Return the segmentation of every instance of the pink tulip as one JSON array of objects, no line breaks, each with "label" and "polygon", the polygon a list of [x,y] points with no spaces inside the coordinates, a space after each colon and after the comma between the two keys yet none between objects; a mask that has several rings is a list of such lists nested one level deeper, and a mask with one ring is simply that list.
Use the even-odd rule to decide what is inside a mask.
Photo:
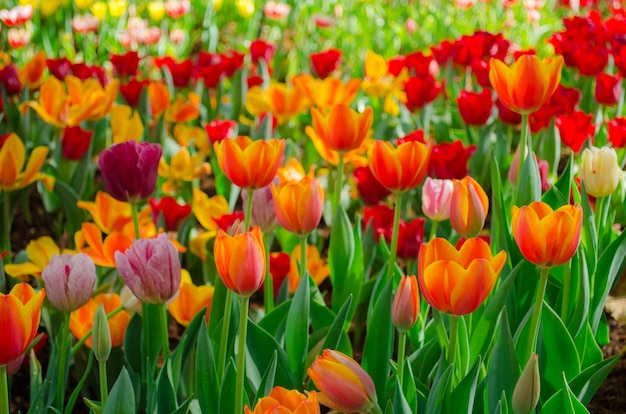
[{"label": "pink tulip", "polygon": [[416,276],[411,276],[403,276],[400,281],[398,288],[393,300],[392,307],[392,320],[396,328],[400,332],[406,332],[415,324],[419,316],[419,308],[420,310],[418,284]]},{"label": "pink tulip", "polygon": [[[251,225],[260,227],[262,233],[269,234],[277,227],[278,222],[274,206],[273,196],[271,189],[271,185],[254,190],[253,194],[251,218]],[[242,190],[241,195],[243,203],[245,206],[247,202],[248,191]],[[273,183],[278,185],[278,179],[274,179]]]},{"label": "pink tulip", "polygon": [[68,254],[58,255],[54,255],[42,272],[42,278],[46,285],[47,296],[54,307],[64,312],[71,312],[83,306],[91,297],[96,280],[96,269],[93,261],[87,254],[81,253],[74,255]]},{"label": "pink tulip", "polygon": [[115,260],[118,271],[125,282],[136,297],[143,302],[155,304],[164,304],[178,292],[181,278],[181,267],[177,250],[169,240],[166,234],[159,234],[155,239],[137,239],[125,253],[115,252]]},{"label": "pink tulip", "polygon": [[453,181],[448,179],[434,179],[427,176],[422,191],[422,209],[425,216],[434,221],[443,221],[449,219],[450,215],[450,204],[452,193],[454,186]]}]

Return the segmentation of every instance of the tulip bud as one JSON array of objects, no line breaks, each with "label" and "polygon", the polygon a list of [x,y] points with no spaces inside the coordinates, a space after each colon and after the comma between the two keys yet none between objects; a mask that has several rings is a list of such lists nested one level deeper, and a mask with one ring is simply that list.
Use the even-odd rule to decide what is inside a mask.
[{"label": "tulip bud", "polygon": [[[275,211],[271,185],[259,189],[254,191],[252,197],[251,225],[260,227],[263,233],[268,234],[272,232],[277,227],[278,223],[277,217]],[[244,189],[241,193],[242,200],[244,205],[247,203],[248,191]],[[278,183],[278,179],[274,179],[273,183],[277,185]]]},{"label": "tulip bud", "polygon": [[422,190],[422,209],[425,216],[434,221],[443,221],[450,218],[450,203],[454,185],[453,180],[440,180],[427,177]]},{"label": "tulip bud", "polygon": [[91,297],[96,280],[96,269],[93,261],[87,254],[81,253],[74,255],[69,254],[57,255],[53,255],[48,264],[44,269],[42,273],[42,278],[46,284],[47,295],[54,307],[64,312],[71,312],[83,306]]},{"label": "tulip bud", "polygon": [[600,148],[592,147],[584,150],[581,157],[581,165],[580,174],[583,182],[588,193],[595,197],[606,197],[615,191],[621,179],[622,172],[617,159],[617,154],[613,148],[605,147]]},{"label": "tulip bud", "polygon": [[100,304],[95,314],[92,333],[92,347],[96,359],[100,362],[105,362],[108,360],[112,347],[110,330],[106,314],[104,310],[104,306]]},{"label": "tulip bud", "polygon": [[461,180],[455,181],[451,198],[450,211],[450,222],[453,229],[464,237],[469,238],[477,236],[482,229],[488,212],[489,202],[485,192],[480,185],[471,176],[467,176]]},{"label": "tulip bud", "polygon": [[136,297],[127,285],[124,285],[121,290],[119,295],[123,306],[125,310],[130,313],[135,313],[142,314],[142,304],[140,300]]},{"label": "tulip bud", "polygon": [[417,278],[414,275],[410,276],[403,276],[400,281],[398,288],[393,300],[392,307],[392,320],[396,328],[400,332],[407,332],[415,323],[419,315],[419,296]]},{"label": "tulip bud", "polygon": [[533,411],[539,400],[540,394],[540,379],[538,363],[538,355],[533,353],[530,358],[525,367],[515,387],[512,398],[512,403],[514,414],[529,414]]}]

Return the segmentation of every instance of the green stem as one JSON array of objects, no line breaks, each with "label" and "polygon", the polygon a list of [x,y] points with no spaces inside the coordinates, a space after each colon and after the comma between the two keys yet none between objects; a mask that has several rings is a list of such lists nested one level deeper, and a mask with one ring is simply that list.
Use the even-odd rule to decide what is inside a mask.
[{"label": "green stem", "polygon": [[67,362],[69,331],[69,320],[70,314],[66,312],[63,316],[64,318],[61,328],[60,337],[59,362],[57,373],[57,381],[56,388],[57,392],[56,401],[56,407],[59,411],[63,412],[65,392],[65,384],[68,360]]},{"label": "green stem", "polygon": [[101,403],[101,407],[105,406],[108,396],[107,370],[106,365],[106,361],[100,361],[99,364],[99,375],[100,385]]},{"label": "green stem", "polygon": [[399,234],[399,226],[401,215],[402,203],[402,199],[403,193],[397,193],[396,195],[393,224],[392,241],[391,243],[389,260],[387,265],[386,280],[388,280],[393,274],[393,270],[395,266]]},{"label": "green stem", "polygon": [[239,413],[243,412],[243,396],[245,372],[245,349],[247,330],[247,322],[249,298],[245,297],[241,297],[240,300],[241,308],[239,332],[238,357],[237,368],[236,388],[235,393],[235,412]]},{"label": "green stem", "polygon": [[253,196],[254,190],[248,190],[247,195],[246,207],[244,219],[244,231],[246,232],[250,231],[251,213],[252,212]]},{"label": "green stem", "polygon": [[540,280],[531,321],[528,339],[527,349],[523,360],[528,360],[533,352],[535,352],[538,332],[539,321],[542,309],[543,301],[547,284],[549,272],[549,268],[542,268],[541,271]]},{"label": "green stem", "polygon": [[233,294],[231,290],[227,288],[226,293],[224,315],[222,322],[222,331],[220,341],[220,345],[218,357],[218,377],[222,378],[226,363],[226,359],[228,340],[229,331],[231,315],[232,311],[232,302]]},{"label": "green stem", "polygon": [[524,164],[527,152],[531,155],[531,150],[529,140],[529,130],[528,132],[529,124],[528,120],[530,115],[526,114],[521,115],[522,120],[521,127],[521,137],[519,147],[519,153],[518,176],[517,185],[519,188],[522,169]]},{"label": "green stem", "polygon": [[159,315],[160,319],[161,331],[161,337],[163,353],[163,359],[165,360],[169,357],[170,353],[169,344],[169,332],[168,325],[166,304],[160,304],[159,306],[160,310]]},{"label": "green stem", "polygon": [[333,197],[332,206],[332,214],[333,220],[340,203],[341,197],[342,183],[344,167],[344,156],[343,152],[338,152],[339,158],[337,168],[337,172],[335,189]]},{"label": "green stem", "polygon": [[598,257],[602,253],[602,249],[603,227],[603,212],[605,200],[606,197],[599,197],[596,199],[595,214],[595,222],[597,234],[597,239]]},{"label": "green stem", "polygon": [[450,364],[454,365],[455,361],[456,351],[456,346],[458,334],[458,316],[450,315],[450,335],[447,353],[447,359]]},{"label": "green stem", "polygon": [[301,236],[300,239],[300,253],[301,257],[300,262],[300,277],[306,277],[307,271],[307,236]]},{"label": "green stem", "polygon": [[433,221],[431,227],[431,229],[428,241],[432,240],[436,237],[438,225],[439,222],[437,221]]},{"label": "green stem", "polygon": [[564,264],[563,284],[563,288],[562,293],[563,295],[561,311],[561,318],[563,322],[567,321],[569,303],[569,299],[571,287],[571,259]]},{"label": "green stem", "polygon": [[9,407],[8,382],[7,379],[7,373],[6,366],[2,365],[0,368],[0,414],[10,414]]},{"label": "green stem", "polygon": [[[73,346],[71,352],[71,356],[74,356],[82,346],[91,336],[93,332],[93,328],[92,328]],[[123,310],[124,310],[124,306],[120,306],[113,311],[107,315],[107,320],[109,320]]]},{"label": "green stem", "polygon": [[273,310],[274,306],[273,281],[269,266],[270,260],[270,248],[272,241],[272,233],[262,235],[265,248],[266,258],[265,256],[266,264],[266,268],[264,286],[264,297],[265,313],[268,314]]},{"label": "green stem", "polygon": [[131,210],[133,222],[134,231],[135,235],[135,239],[139,239],[140,237],[139,221],[138,216],[138,208],[137,203],[133,202],[131,202]]},{"label": "green stem", "polygon": [[406,332],[400,332],[399,335],[398,353],[397,362],[398,365],[397,374],[399,382],[402,386],[403,381],[404,361],[405,357],[406,341]]},{"label": "green stem", "polygon": [[11,245],[10,241],[11,227],[11,215],[10,196],[10,192],[5,191],[3,201],[3,220],[4,228],[2,229],[3,233],[2,250],[8,252],[5,258],[5,263],[10,263],[11,257]]}]

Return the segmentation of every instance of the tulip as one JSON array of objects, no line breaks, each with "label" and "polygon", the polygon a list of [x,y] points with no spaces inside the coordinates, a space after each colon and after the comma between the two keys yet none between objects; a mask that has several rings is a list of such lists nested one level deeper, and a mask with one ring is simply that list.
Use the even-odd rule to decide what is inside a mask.
[{"label": "tulip", "polygon": [[131,77],[136,75],[138,68],[139,63],[141,59],[139,56],[137,51],[127,51],[124,55],[111,54],[110,61],[114,68],[115,72],[118,76],[127,77]]},{"label": "tulip", "polygon": [[140,100],[143,90],[148,86],[149,82],[148,80],[137,80],[135,77],[127,82],[120,85],[120,92],[124,99],[127,104],[133,108],[137,108],[140,104]]},{"label": "tulip", "polygon": [[132,245],[133,238],[121,232],[113,232],[107,235],[103,241],[102,231],[95,224],[86,222],[81,224],[81,230],[77,231],[74,236],[77,251],[84,253],[90,256],[96,265],[104,267],[115,267],[115,258],[114,256],[116,252],[123,252]]},{"label": "tulip", "polygon": [[462,90],[457,100],[459,112],[464,122],[468,125],[485,125],[490,116],[493,104],[492,92],[486,89],[479,93]]},{"label": "tulip", "polygon": [[16,95],[20,93],[22,89],[22,84],[19,78],[18,71],[14,64],[9,64],[0,70],[0,87],[2,87],[7,95],[10,96]]},{"label": "tulip", "polygon": [[68,122],[70,102],[64,86],[56,77],[49,77],[41,86],[40,90],[39,101],[27,101],[19,107],[25,112],[26,105],[34,109],[43,121],[58,128],[62,128],[66,126]]},{"label": "tulip", "polygon": [[59,256],[54,255],[42,273],[42,278],[46,284],[47,294],[50,301],[54,307],[64,312],[71,312],[83,306],[90,298],[97,279],[95,266],[93,260],[87,255],[83,253],[79,253],[75,255],[65,254]]},{"label": "tulip", "polygon": [[109,358],[112,346],[111,334],[103,304],[99,304],[94,318],[92,338],[92,348],[96,357],[99,362],[106,362]]},{"label": "tulip", "polygon": [[510,109],[521,114],[529,114],[540,108],[554,93],[560,81],[563,57],[559,56],[542,60],[534,55],[522,55],[514,64],[509,67],[499,59],[491,59],[489,76],[491,83],[502,103]]},{"label": "tulip", "polygon": [[168,122],[177,123],[184,123],[195,120],[200,114],[200,97],[191,91],[186,98],[181,94],[177,95],[176,100],[166,109],[165,118]]},{"label": "tulip", "polygon": [[131,212],[131,208],[128,203],[119,201],[114,198],[105,192],[100,191],[96,193],[94,202],[86,201],[78,201],[77,206],[82,209],[86,210],[90,215],[93,221],[101,231],[107,234],[115,232],[121,232],[127,224],[132,221]]},{"label": "tulip", "polygon": [[249,137],[241,136],[233,139],[226,139],[214,144],[214,149],[221,169],[231,182],[240,187],[250,190],[255,190],[269,185],[273,180],[282,161],[286,141],[277,139],[252,141]]},{"label": "tulip", "polygon": [[43,82],[43,77],[46,66],[46,59],[44,51],[39,51],[27,62],[18,71],[20,83],[28,87],[31,91],[39,88]]},{"label": "tulip", "polygon": [[153,81],[147,86],[148,96],[150,104],[150,109],[153,120],[159,118],[162,113],[167,109],[170,103],[170,95],[168,87],[164,82]]},{"label": "tulip", "polygon": [[578,247],[580,240],[582,224],[582,210],[580,206],[565,205],[553,211],[548,204],[541,202],[534,202],[529,205],[520,207],[512,206],[512,232],[515,240],[521,252],[527,260],[536,265],[545,268],[561,265],[571,259]]},{"label": "tulip", "polygon": [[587,191],[587,193],[597,198],[601,197],[605,197],[611,194],[617,189],[622,177],[622,170],[619,165],[615,149],[608,147],[596,148],[598,147],[593,147],[584,149],[581,156],[581,164],[580,175]]},{"label": "tulip", "polygon": [[311,232],[316,229],[321,219],[324,202],[324,193],[322,188],[318,181],[311,177],[306,176],[297,182],[288,182],[283,184],[278,188],[272,184],[272,192],[274,200],[274,207],[278,222],[287,230],[300,236],[308,235]]},{"label": "tulip", "polygon": [[28,275],[32,275],[41,280],[41,273],[54,255],[58,255],[62,253],[70,253],[67,250],[61,251],[52,238],[48,236],[43,236],[36,239],[30,240],[25,249],[26,255],[29,261],[18,264],[7,264],[3,267],[5,272],[12,277],[23,280]]},{"label": "tulip", "polygon": [[311,65],[314,70],[314,72],[319,78],[324,79],[328,77],[332,72],[340,66],[342,53],[339,49],[332,48],[316,53],[310,53],[310,59]]},{"label": "tulip", "polygon": [[373,113],[371,108],[366,108],[364,112],[360,114],[345,105],[340,104],[332,107],[328,114],[314,108],[310,111],[313,119],[313,127],[318,137],[332,150],[340,152],[348,151],[356,149],[362,144],[370,130],[373,119]]},{"label": "tulip", "polygon": [[[330,274],[330,269],[328,264],[320,257],[320,253],[316,246],[307,244],[305,249],[306,257],[306,262],[307,272],[318,287]],[[289,283],[288,288],[290,294],[294,294],[296,291],[300,283],[300,272],[298,268],[302,257],[301,247],[296,245],[290,256],[290,264],[288,274]]]},{"label": "tulip", "polygon": [[127,141],[113,146],[101,152],[98,165],[102,174],[105,189],[112,196],[119,201],[135,203],[146,198],[154,192],[156,183],[159,162],[162,152],[161,146],[157,144],[143,143],[139,144],[134,141]]},{"label": "tulip", "polygon": [[36,335],[38,330],[42,303],[45,296],[45,290],[43,289],[36,293],[30,285],[23,283],[19,283],[14,286],[8,295],[0,292],[0,329],[6,339],[0,342],[0,368],[14,361],[22,356]]},{"label": "tulip", "polygon": [[330,109],[338,105],[348,105],[354,100],[361,84],[361,79],[351,79],[344,83],[341,79],[330,77],[323,79],[316,79],[308,74],[303,74],[292,78],[293,84],[302,89],[313,103],[316,107]]},{"label": "tulip", "polygon": [[450,218],[450,207],[454,184],[452,180],[445,180],[433,179],[427,176],[422,191],[422,210],[425,216],[434,221],[443,221]]},{"label": "tulip", "polygon": [[415,76],[408,79],[404,85],[404,90],[406,94],[406,100],[405,104],[409,111],[414,112],[422,110],[424,106],[434,101],[443,89],[442,84],[437,84],[434,78],[429,73],[425,76]]},{"label": "tulip", "polygon": [[322,404],[334,410],[347,413],[366,412],[377,406],[377,398],[375,386],[371,378],[355,360],[340,352],[325,348],[306,372],[319,390],[318,397]]},{"label": "tulip", "polygon": [[145,303],[163,304],[173,297],[178,291],[181,275],[181,267],[177,250],[166,235],[162,233],[153,239],[141,239],[135,240],[131,247],[123,253],[115,252],[115,260],[118,271],[135,296]]},{"label": "tulip", "polygon": [[514,414],[529,414],[533,412],[540,398],[540,390],[541,386],[538,359],[538,355],[533,353],[527,363],[514,389],[512,399],[512,405]]},{"label": "tulip", "polygon": [[205,129],[211,143],[214,144],[223,140],[232,138],[234,132],[237,127],[237,122],[230,120],[214,120],[205,125]]},{"label": "tulip", "polygon": [[486,194],[480,185],[471,176],[466,176],[464,179],[455,181],[450,203],[450,222],[453,229],[464,237],[468,238],[477,236],[483,228],[489,207],[489,201]]},{"label": "tulip", "polygon": [[[271,185],[258,189],[252,193],[252,199],[251,222],[252,226],[258,226],[264,234],[270,234],[275,229],[278,224],[278,220],[275,212],[274,201]],[[243,205],[247,205],[247,199],[249,195],[248,191],[244,190],[241,193]],[[274,183],[279,182],[275,177]]]},{"label": "tulip", "polygon": [[573,111],[571,112],[562,114],[557,116],[555,123],[559,133],[562,142],[568,146],[575,152],[579,152],[585,142],[589,139],[593,140],[595,133],[595,127],[592,120],[593,116],[580,111]]},{"label": "tulip", "polygon": [[222,230],[218,231],[214,246],[214,253],[217,269],[221,279],[225,286],[242,297],[248,298],[261,287],[265,274],[265,250],[260,229],[256,227],[249,232],[245,232],[234,236],[230,236]]},{"label": "tulip", "polygon": [[163,216],[165,231],[176,231],[178,227],[183,221],[187,217],[191,214],[192,209],[189,204],[179,205],[175,197],[167,196],[163,197],[157,202],[155,198],[149,198],[149,204],[151,208],[153,221],[158,224],[161,213]]},{"label": "tulip", "polygon": [[595,98],[600,105],[613,106],[618,103],[621,93],[621,77],[604,73],[596,75]]},{"label": "tulip", "polygon": [[396,328],[400,332],[407,332],[416,322],[419,315],[419,295],[417,278],[414,276],[403,276],[400,280],[400,282],[392,303],[392,320]]},{"label": "tulip", "polygon": [[399,226],[397,252],[397,256],[406,260],[413,259],[417,259],[420,247],[423,241],[425,218],[417,217],[407,222],[401,219]]},{"label": "tulip", "polygon": [[76,161],[80,160],[89,149],[93,133],[92,131],[83,130],[80,126],[76,126],[72,127],[67,127],[64,131],[61,141],[62,151],[63,157],[67,159]]},{"label": "tulip", "polygon": [[268,112],[277,118],[279,124],[284,124],[296,116],[307,110],[312,105],[303,89],[295,85],[293,87],[283,83],[271,82],[268,88],[254,87],[249,90],[246,98],[245,107],[250,113],[256,117],[260,116],[264,113]]},{"label": "tulip", "polygon": [[400,193],[417,187],[425,177],[432,148],[431,144],[424,144],[417,141],[405,142],[394,148],[392,144],[386,141],[375,141],[368,153],[368,164],[373,174],[380,183],[389,190],[396,193]]},{"label": "tulip", "polygon": [[608,138],[613,147],[618,148],[622,148],[626,147],[626,118],[622,117],[616,117],[608,122]]},{"label": "tulip", "polygon": [[183,270],[179,292],[175,299],[168,304],[168,311],[177,322],[183,326],[187,327],[200,311],[206,308],[205,315],[205,322],[209,321],[210,314],[214,291],[214,287],[205,285],[196,286],[192,281],[187,271]]},{"label": "tulip", "polygon": [[391,192],[380,183],[373,174],[368,166],[356,167],[353,173],[353,178],[356,184],[356,187],[359,195],[365,204],[370,205],[375,205],[386,198]]},{"label": "tulip", "polygon": [[144,133],[144,126],[138,111],[134,111],[130,106],[124,105],[116,105],[111,108],[110,115],[110,121],[112,138],[114,144],[118,144],[124,142],[132,140],[138,142],[140,141]]},{"label": "tulip", "polygon": [[307,394],[303,394],[296,390],[288,390],[279,386],[275,386],[267,396],[259,399],[252,412],[247,406],[244,409],[246,414],[265,414],[270,413],[293,414],[321,414],[316,392],[312,391]]},{"label": "tulip", "polygon": [[[114,293],[107,294],[101,293],[92,298],[83,306],[70,314],[70,330],[76,338],[81,339],[85,337],[93,327],[96,312],[99,306],[103,305],[106,314],[110,316],[108,320],[108,324],[111,338],[111,346],[114,347],[120,346],[123,342],[126,330],[131,318],[129,314],[121,309],[122,303],[120,296]],[[84,341],[86,346],[91,348],[93,339],[91,336]],[[114,311],[119,312],[112,316],[111,315]]]},{"label": "tulip", "polygon": [[52,191],[55,181],[54,177],[39,172],[45,161],[49,150],[46,146],[41,146],[34,148],[25,167],[26,157],[26,149],[24,144],[20,138],[12,132],[4,140],[0,139],[0,190],[7,192],[23,188],[36,181],[42,181],[48,190]]}]

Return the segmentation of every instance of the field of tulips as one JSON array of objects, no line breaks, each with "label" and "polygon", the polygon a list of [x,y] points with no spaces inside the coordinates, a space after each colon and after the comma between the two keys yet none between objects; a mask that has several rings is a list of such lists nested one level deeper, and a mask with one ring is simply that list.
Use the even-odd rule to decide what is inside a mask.
[{"label": "field of tulips", "polygon": [[[626,2],[615,0],[389,0],[271,1],[249,0],[0,0],[0,413],[144,413],[257,414],[272,413],[569,414],[626,412],[625,307],[604,307],[626,292],[626,110]],[[590,403],[609,375],[620,375],[605,400]]]}]

